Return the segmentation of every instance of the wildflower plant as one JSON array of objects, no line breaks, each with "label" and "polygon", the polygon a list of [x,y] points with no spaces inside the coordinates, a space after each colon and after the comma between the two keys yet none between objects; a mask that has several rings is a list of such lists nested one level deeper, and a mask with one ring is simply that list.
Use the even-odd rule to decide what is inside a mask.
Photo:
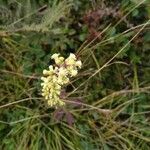
[{"label": "wildflower plant", "polygon": [[61,93],[62,87],[70,82],[70,78],[76,76],[78,73],[78,69],[80,69],[82,65],[82,62],[79,60],[77,58],[73,53],[70,53],[69,57],[66,59],[63,57],[58,53],[51,55],[51,59],[52,59],[55,61],[55,65],[50,65],[48,70],[43,69],[43,77],[41,77],[41,79],[43,82],[41,83],[42,89],[42,95],[45,99],[50,107],[57,107],[65,105],[65,103],[63,99],[60,97]]}]

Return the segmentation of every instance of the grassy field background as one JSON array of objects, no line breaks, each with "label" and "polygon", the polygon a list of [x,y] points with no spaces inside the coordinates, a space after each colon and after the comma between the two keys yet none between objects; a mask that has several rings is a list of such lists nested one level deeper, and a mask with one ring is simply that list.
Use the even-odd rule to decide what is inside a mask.
[{"label": "grassy field background", "polygon": [[[102,150],[150,150],[150,29],[150,4],[149,0],[118,0],[114,1],[110,0],[95,0],[91,1],[83,0],[78,0],[74,1],[70,0],[63,1],[41,0],[27,0],[23,2],[20,0],[0,0],[0,149],[3,150]],[[49,107],[44,99],[41,95],[41,79],[43,69],[47,69],[49,65],[53,63],[49,58],[55,53],[59,53],[65,57],[72,53],[76,54],[84,64],[77,77],[71,79],[71,82],[62,89],[64,94],[66,103],[65,107],[56,109]]]}]

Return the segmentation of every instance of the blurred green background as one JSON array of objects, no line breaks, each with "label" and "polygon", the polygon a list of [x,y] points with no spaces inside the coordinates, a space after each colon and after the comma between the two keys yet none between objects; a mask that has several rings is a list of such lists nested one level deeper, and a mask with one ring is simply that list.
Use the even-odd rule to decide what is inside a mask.
[{"label": "blurred green background", "polygon": [[[68,0],[64,1],[60,0],[28,0],[24,1],[18,0],[0,0],[0,149],[9,150],[110,150],[150,150],[150,29],[150,0],[114,0]],[[63,90],[67,101],[65,107],[56,109],[48,107],[41,95],[40,79],[43,70],[53,63],[50,58],[53,53],[59,53],[65,57],[74,52],[83,62],[83,66],[78,76],[72,79],[70,84],[66,85]]]}]

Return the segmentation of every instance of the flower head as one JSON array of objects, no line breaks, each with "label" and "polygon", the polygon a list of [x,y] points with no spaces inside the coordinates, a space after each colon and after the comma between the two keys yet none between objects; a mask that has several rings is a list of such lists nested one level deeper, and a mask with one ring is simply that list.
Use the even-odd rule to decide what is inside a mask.
[{"label": "flower head", "polygon": [[64,57],[60,57],[59,58],[60,54],[53,54],[51,57],[51,59],[55,59],[54,60],[57,65],[60,65],[64,63]]},{"label": "flower head", "polygon": [[70,82],[69,78],[72,77],[76,76],[78,72],[78,68],[81,68],[82,63],[81,62],[79,59],[78,61],[75,55],[71,53],[67,59],[64,59],[64,57],[61,57],[60,54],[53,54],[51,57],[52,60],[53,58],[55,62],[57,66],[58,67],[52,67],[54,66],[50,65],[48,70],[44,69],[43,72],[44,77],[41,77],[41,79],[43,82],[41,83],[42,89],[42,96],[46,99],[49,106],[53,107],[61,106],[65,105],[64,101],[59,97],[61,97],[60,94],[62,89],[63,88],[61,87]]}]

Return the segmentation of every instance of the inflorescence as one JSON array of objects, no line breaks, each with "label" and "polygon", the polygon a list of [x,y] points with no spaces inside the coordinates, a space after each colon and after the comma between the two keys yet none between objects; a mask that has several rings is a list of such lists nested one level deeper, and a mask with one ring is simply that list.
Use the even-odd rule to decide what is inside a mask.
[{"label": "inflorescence", "polygon": [[64,101],[61,97],[60,95],[61,95],[62,86],[70,82],[69,78],[72,77],[76,76],[78,73],[78,69],[80,69],[82,65],[82,63],[79,59],[78,61],[76,57],[74,54],[70,53],[69,57],[67,59],[63,59],[65,58],[59,55],[61,54],[53,54],[51,57],[55,62],[56,65],[50,65],[48,70],[43,70],[43,73],[44,77],[41,77],[41,79],[43,82],[41,83],[42,89],[42,95],[47,101],[48,105],[52,107],[56,107],[65,105]]}]

